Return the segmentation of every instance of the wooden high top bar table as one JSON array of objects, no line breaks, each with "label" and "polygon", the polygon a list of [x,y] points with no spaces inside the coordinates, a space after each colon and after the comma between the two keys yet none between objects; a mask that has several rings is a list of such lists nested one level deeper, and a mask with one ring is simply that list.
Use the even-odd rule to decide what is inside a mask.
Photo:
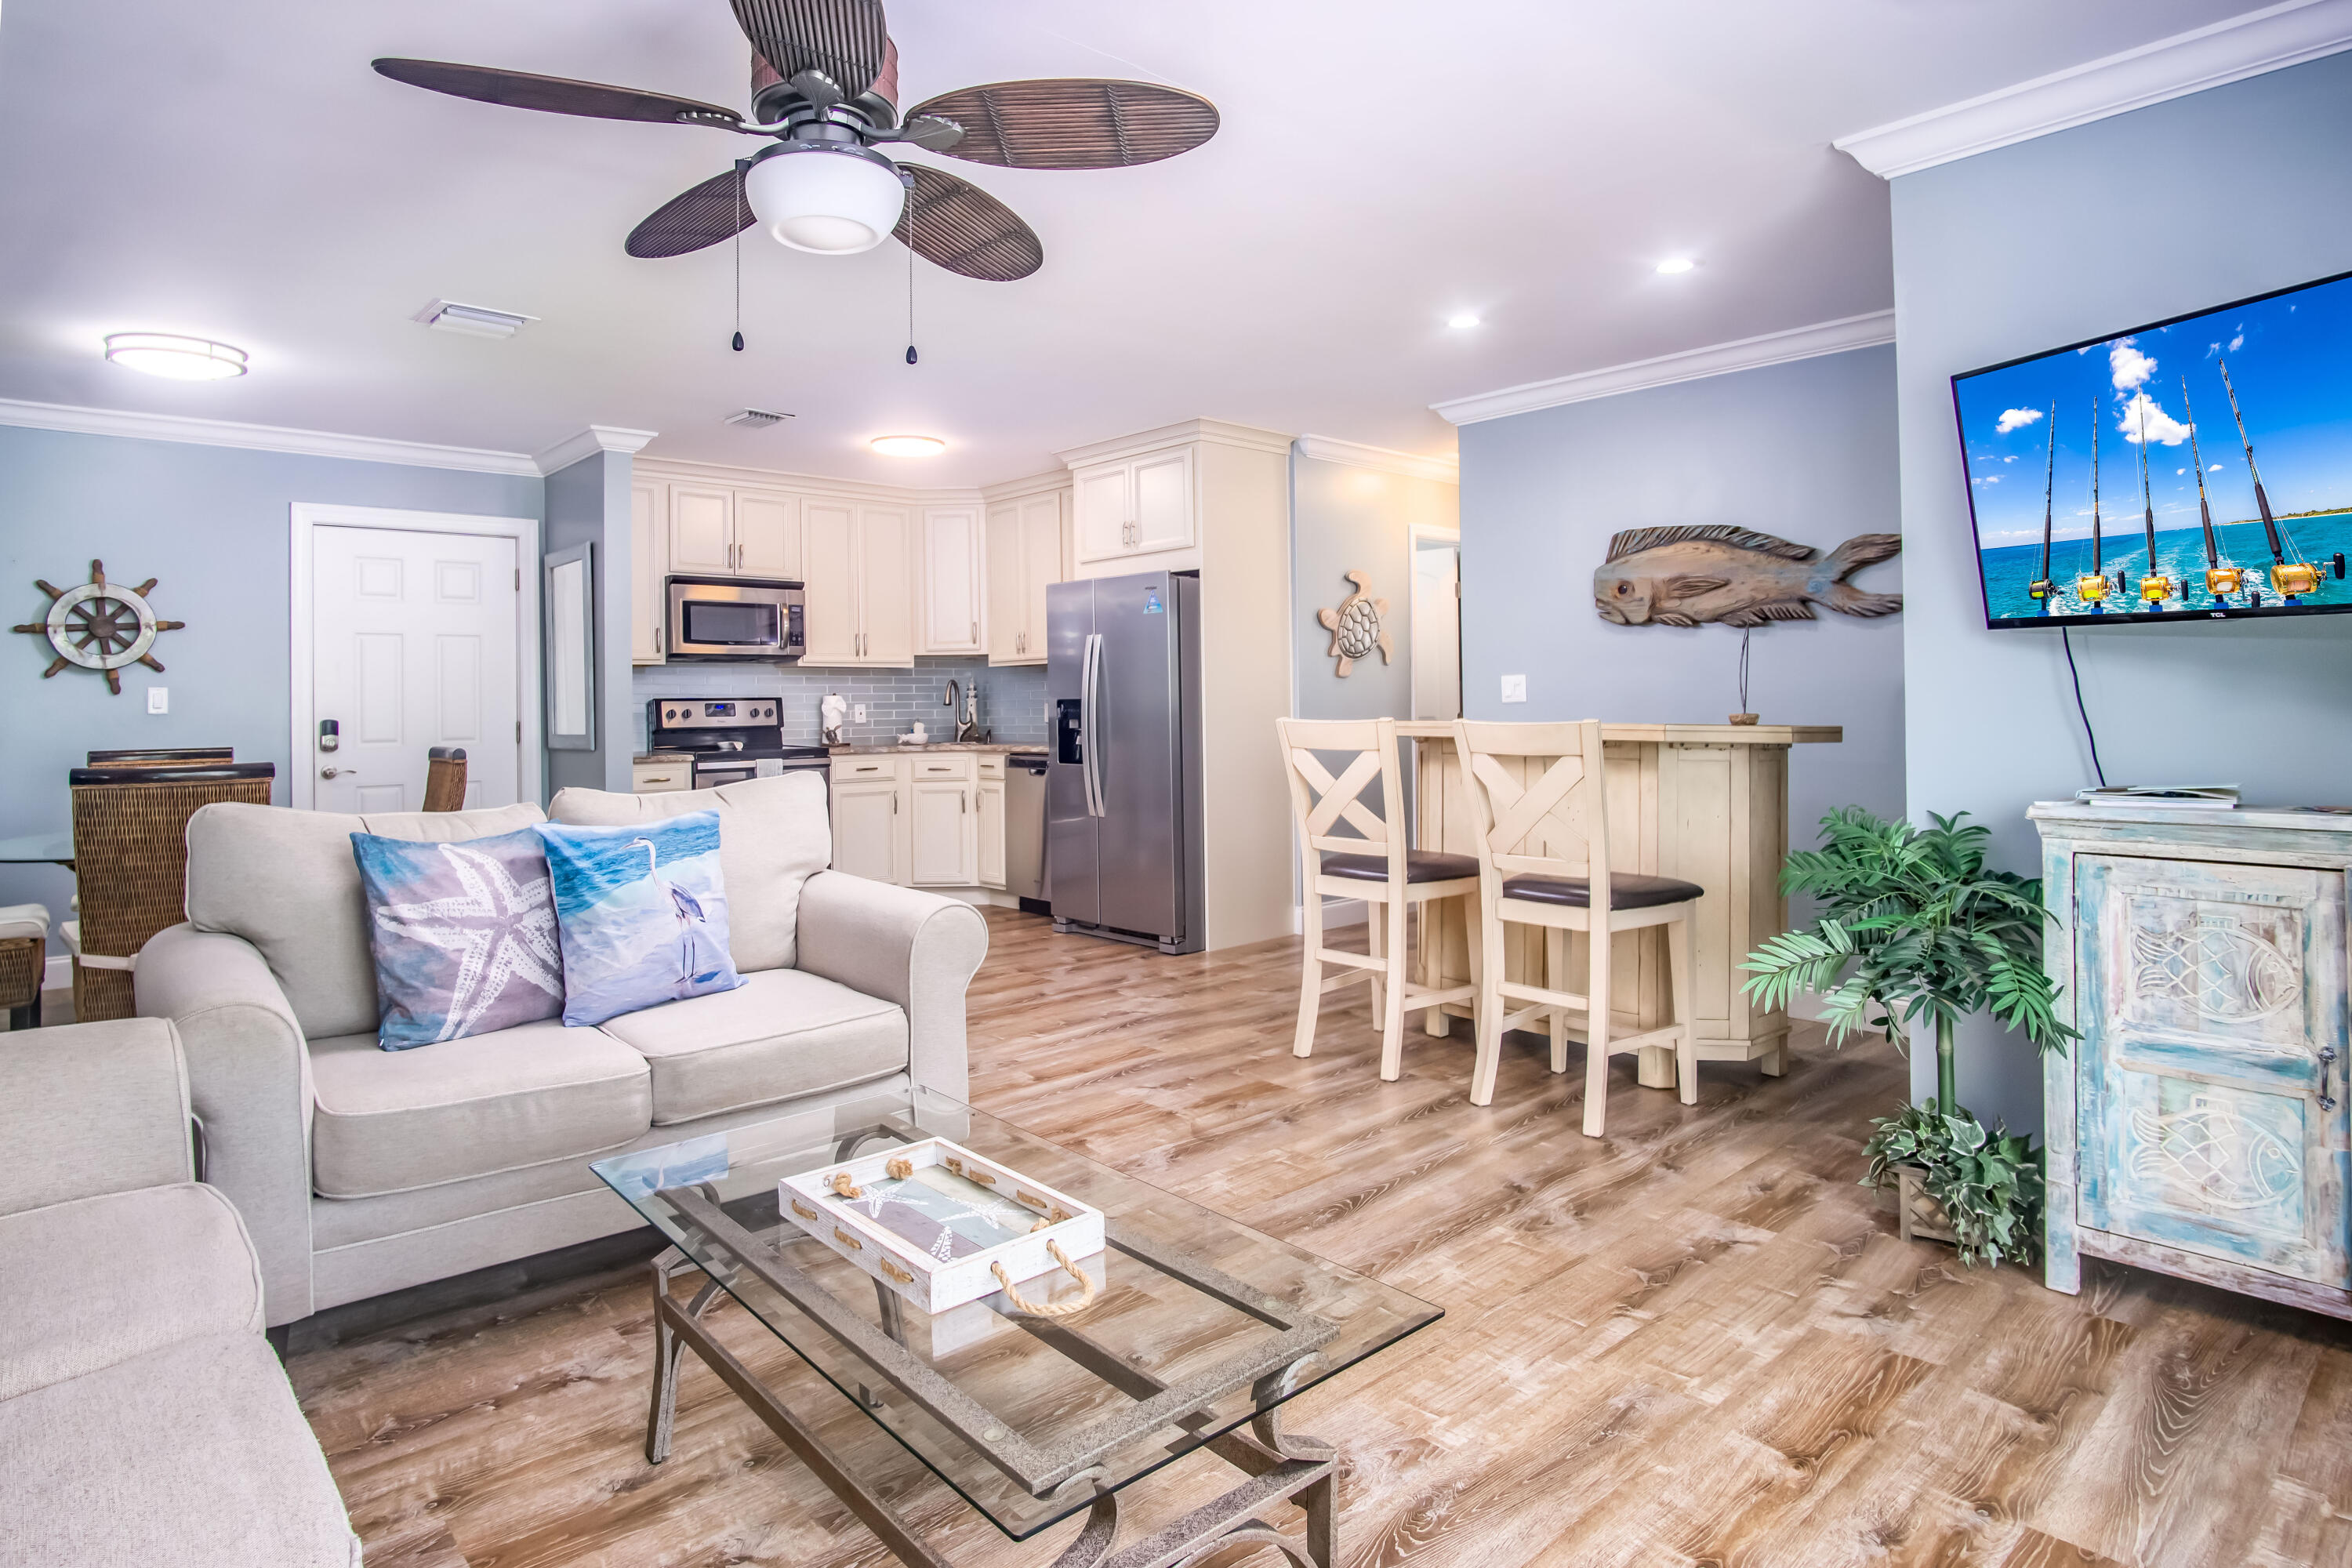
[{"label": "wooden high top bar table", "polygon": [[[1791,744],[1842,742],[1841,727],[1603,723],[1612,864],[1619,871],[1681,878],[1705,889],[1693,918],[1695,1020],[1701,1060],[1759,1061],[1768,1076],[1784,1073],[1789,1020],[1784,1011],[1759,1012],[1742,994],[1739,963],[1760,942],[1789,929],[1779,878],[1787,851],[1787,757]],[[1398,725],[1416,749],[1415,846],[1469,855],[1475,850],[1449,722],[1422,720]],[[1612,979],[1614,1032],[1624,1036],[1673,1023],[1662,929],[1618,935]],[[1461,984],[1470,978],[1461,900],[1429,903],[1423,937],[1437,955],[1433,985]],[[1540,933],[1511,926],[1507,965],[1514,980],[1541,968]],[[1640,1082],[1658,1089],[1675,1083],[1673,1051],[1654,1047],[1640,1052]],[[1549,984],[1576,993],[1584,991],[1585,938],[1570,933],[1567,975]],[[1454,1003],[1444,1012],[1467,1016],[1469,1006]]]}]

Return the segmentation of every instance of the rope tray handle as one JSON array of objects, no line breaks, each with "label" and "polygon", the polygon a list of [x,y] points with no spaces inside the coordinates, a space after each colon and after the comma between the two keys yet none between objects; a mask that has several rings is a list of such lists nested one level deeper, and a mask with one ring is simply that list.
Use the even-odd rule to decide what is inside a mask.
[{"label": "rope tray handle", "polygon": [[1046,1244],[1049,1253],[1063,1270],[1081,1284],[1084,1291],[1076,1300],[1056,1303],[1034,1302],[1023,1296],[1011,1279],[1001,1261],[990,1264],[990,1270],[1000,1285],[1010,1305],[1021,1314],[1047,1318],[1066,1318],[1084,1310],[1094,1303],[1099,1294],[1100,1281],[1087,1275],[1071,1261],[1057,1241],[1049,1239]]}]

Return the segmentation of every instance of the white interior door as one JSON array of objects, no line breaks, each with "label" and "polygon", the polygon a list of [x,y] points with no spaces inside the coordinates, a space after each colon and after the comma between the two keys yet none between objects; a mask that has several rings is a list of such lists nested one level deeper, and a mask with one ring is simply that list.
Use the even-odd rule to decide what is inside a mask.
[{"label": "white interior door", "polygon": [[1459,595],[1459,548],[1454,543],[1416,539],[1414,542],[1410,628],[1413,718],[1420,719],[1454,719],[1461,716]]},{"label": "white interior door", "polygon": [[[520,798],[518,542],[509,537],[334,526],[315,530],[311,604],[312,706],[309,752],[298,747],[296,765],[310,767],[316,809],[342,812],[420,810],[429,747],[453,744],[467,751],[467,806],[509,805]],[[331,752],[320,748],[320,724],[331,721],[340,727],[339,745]]]}]

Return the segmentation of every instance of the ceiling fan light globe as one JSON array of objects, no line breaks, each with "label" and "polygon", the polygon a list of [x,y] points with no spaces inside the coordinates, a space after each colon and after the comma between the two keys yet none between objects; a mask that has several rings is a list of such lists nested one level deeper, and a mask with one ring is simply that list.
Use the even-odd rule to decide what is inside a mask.
[{"label": "ceiling fan light globe", "polygon": [[745,198],[753,215],[779,242],[791,248],[816,254],[845,255],[870,250],[893,232],[905,205],[905,188],[895,164],[863,149],[813,147],[787,151],[761,160],[744,176]]}]

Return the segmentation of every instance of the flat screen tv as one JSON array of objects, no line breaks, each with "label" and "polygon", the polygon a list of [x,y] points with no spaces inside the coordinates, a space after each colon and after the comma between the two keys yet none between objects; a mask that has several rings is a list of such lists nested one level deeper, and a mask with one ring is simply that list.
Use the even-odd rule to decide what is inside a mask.
[{"label": "flat screen tv", "polygon": [[1988,626],[1992,628],[2157,622],[2352,611],[2345,553],[2352,549],[2352,273],[2346,274],[1952,377]]}]

